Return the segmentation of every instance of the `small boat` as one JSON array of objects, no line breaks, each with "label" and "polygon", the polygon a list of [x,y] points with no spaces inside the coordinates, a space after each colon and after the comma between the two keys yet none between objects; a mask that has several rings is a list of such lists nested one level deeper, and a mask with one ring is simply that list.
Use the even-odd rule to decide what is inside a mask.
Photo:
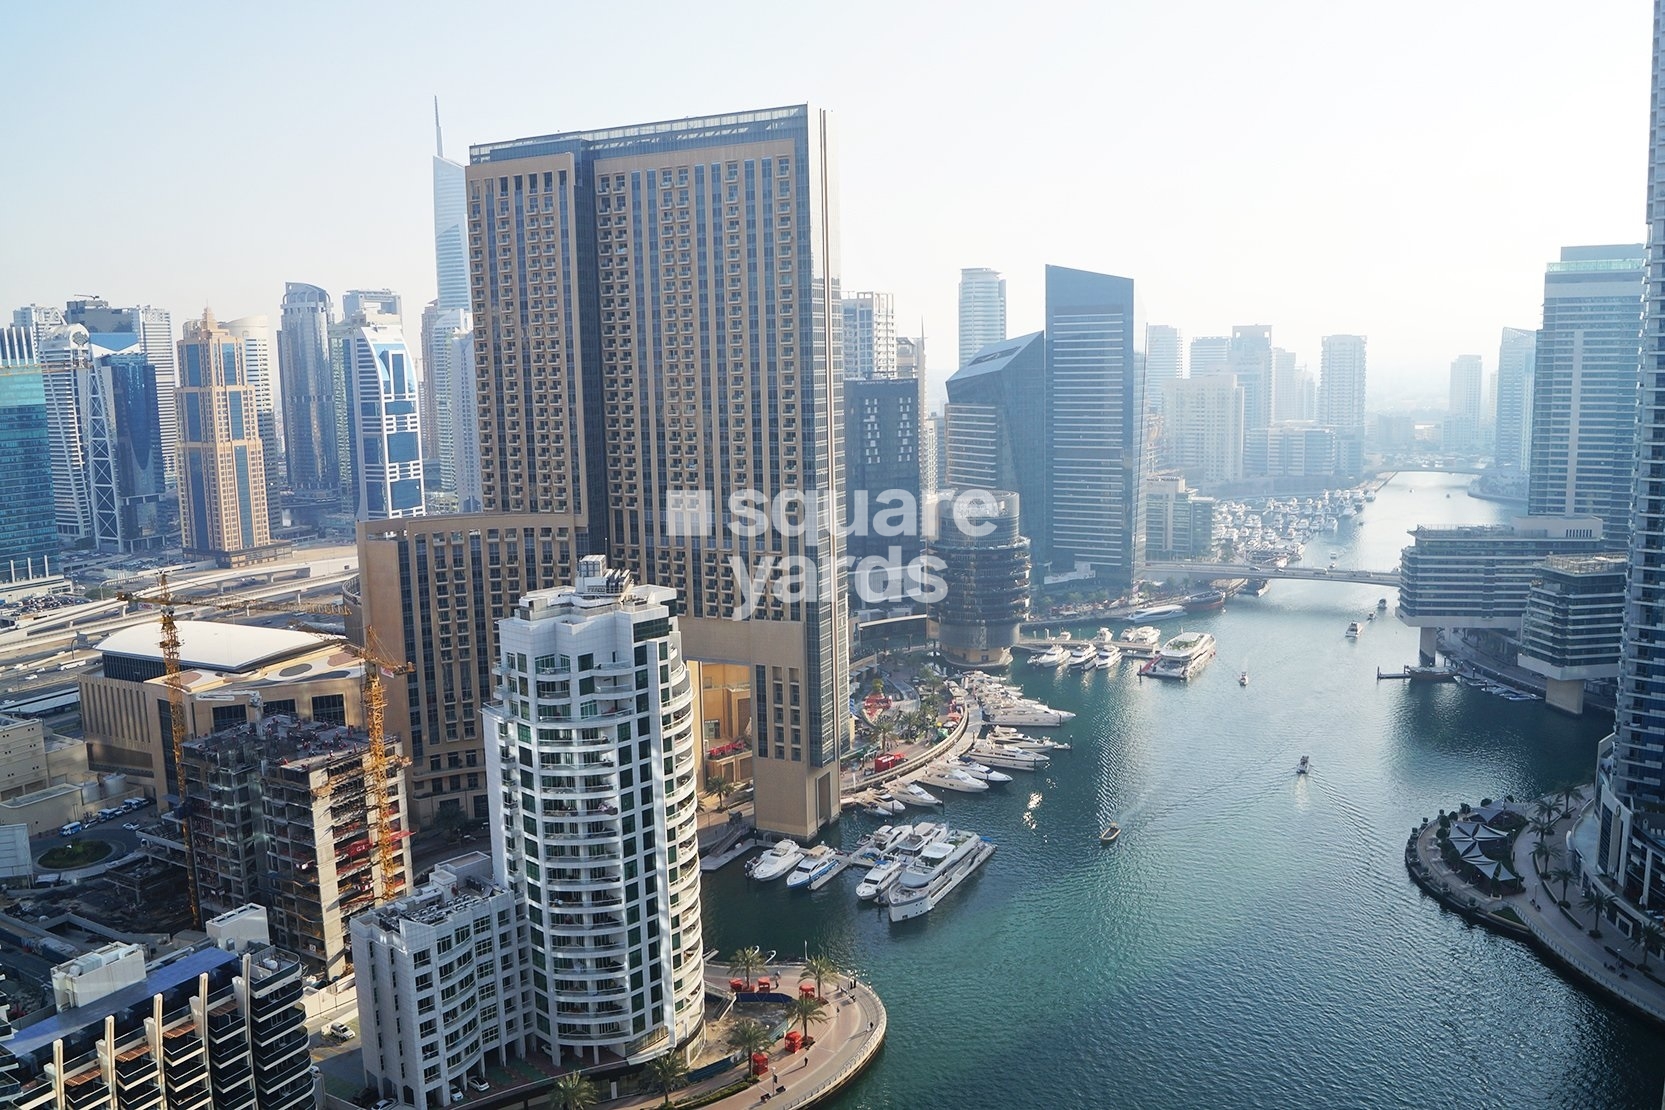
[{"label": "small boat", "polygon": [[828,873],[838,866],[839,858],[835,850],[826,845],[819,845],[810,849],[802,855],[792,872],[788,875],[786,884],[789,889],[797,889],[806,887],[815,880]]},{"label": "small boat", "polygon": [[996,785],[1013,782],[1012,776],[993,769],[976,761],[970,756],[962,755],[954,768],[973,778],[990,785]]},{"label": "small boat", "polygon": [[1182,600],[1183,608],[1188,612],[1203,612],[1220,610],[1224,608],[1227,600],[1225,592],[1218,590],[1210,590],[1188,596]]},{"label": "small boat", "polygon": [[1097,645],[1096,652],[1096,663],[1098,668],[1106,670],[1112,669],[1123,659],[1123,652],[1112,642],[1102,642]]},{"label": "small boat", "polygon": [[1296,774],[1300,776],[1308,775],[1310,757],[1307,755],[1302,755],[1296,769]]},{"label": "small boat", "polygon": [[1121,834],[1121,830],[1119,824],[1112,821],[1101,833],[1099,837],[1100,845],[1107,846],[1115,843]]},{"label": "small boat", "polygon": [[794,868],[803,855],[803,849],[796,843],[788,839],[779,841],[749,865],[748,872],[750,877],[759,881],[771,881],[786,874]]},{"label": "small boat", "polygon": [[1356,639],[1360,636],[1362,629],[1361,625],[1357,620],[1349,623],[1346,632],[1346,636],[1352,639]]},{"label": "small boat", "polygon": [[888,890],[900,875],[904,867],[903,861],[896,859],[885,859],[868,871],[856,888],[857,898],[863,900],[873,900]]},{"label": "small boat", "polygon": [[1067,661],[1070,670],[1086,670],[1096,665],[1096,649],[1088,643],[1079,645],[1073,649]]},{"label": "small boat", "polygon": [[916,783],[907,783],[894,792],[897,799],[908,805],[923,806],[937,806],[942,804],[941,799],[932,794]]},{"label": "small boat", "polygon": [[989,784],[957,767],[933,765],[927,768],[922,777],[923,781],[947,790],[965,793],[974,793],[989,790]]},{"label": "small boat", "polygon": [[1249,684],[1249,674],[1247,670],[1241,671],[1238,680],[1240,686],[1245,687]]}]

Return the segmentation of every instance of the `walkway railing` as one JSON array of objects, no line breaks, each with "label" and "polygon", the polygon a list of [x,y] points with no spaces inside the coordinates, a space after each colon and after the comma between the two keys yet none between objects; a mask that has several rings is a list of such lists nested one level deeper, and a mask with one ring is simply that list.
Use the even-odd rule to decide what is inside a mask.
[{"label": "walkway railing", "polygon": [[806,1107],[829,1095],[847,1083],[867,1065],[884,1041],[888,1025],[887,1011],[876,993],[870,991],[853,995],[862,1018],[871,1022],[871,1027],[864,1035],[864,1039],[855,1054],[831,1076],[803,1092],[793,1091],[789,1095],[790,1100],[783,1109]]}]

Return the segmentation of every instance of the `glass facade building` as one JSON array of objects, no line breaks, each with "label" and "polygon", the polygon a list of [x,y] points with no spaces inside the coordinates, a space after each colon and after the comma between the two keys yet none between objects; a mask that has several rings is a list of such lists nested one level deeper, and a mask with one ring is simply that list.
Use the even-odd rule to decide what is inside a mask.
[{"label": "glass facade building", "polygon": [[989,268],[962,268],[958,292],[959,366],[963,367],[979,352],[991,344],[1002,342],[1007,336],[1006,281],[999,272]]},{"label": "glass facade building", "polygon": [[329,337],[334,312],[329,292],[315,285],[287,282],[282,303],[279,343],[283,402],[290,485],[297,495],[308,500],[334,502],[338,495],[340,483],[335,391]]},{"label": "glass facade building", "polygon": [[1535,514],[1592,514],[1602,518],[1607,546],[1622,550],[1629,532],[1637,424],[1637,404],[1644,279],[1644,247],[1637,245],[1563,247],[1560,261],[1550,263],[1545,276],[1543,322],[1536,341],[1528,479],[1528,511]]},{"label": "glass facade building", "polygon": [[55,520],[44,375],[34,348],[33,334],[24,327],[0,327],[0,574],[8,582],[39,576],[59,549]]},{"label": "glass facade building", "polygon": [[419,412],[420,401],[416,370],[399,327],[391,325],[368,324],[351,329],[344,346],[349,403],[346,407],[358,520],[383,520],[425,514],[424,472]]},{"label": "glass facade building", "polygon": [[1494,460],[1499,469],[1523,471],[1528,455],[1535,368],[1536,333],[1530,329],[1502,328],[1497,373]]},{"label": "glass facade building", "polygon": [[945,456],[943,487],[1011,490],[1017,493],[1021,533],[1030,539],[1035,560],[1043,564],[1048,558],[1046,542],[1050,535],[1046,493],[1047,459],[1035,446],[1046,440],[1045,377],[1045,335],[1039,332],[991,344],[973,355],[946,383],[948,402],[944,417],[944,437],[937,450]]},{"label": "glass facade building", "polygon": [[267,514],[264,447],[259,436],[257,389],[247,374],[243,342],[219,326],[211,311],[200,320],[188,322],[178,350],[182,375],[178,398],[181,421],[181,518],[185,552],[232,565],[274,557]]}]

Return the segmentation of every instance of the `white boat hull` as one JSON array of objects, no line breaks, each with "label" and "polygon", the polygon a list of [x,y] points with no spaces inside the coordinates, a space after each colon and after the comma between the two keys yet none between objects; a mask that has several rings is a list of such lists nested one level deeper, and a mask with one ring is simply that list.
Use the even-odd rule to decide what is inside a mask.
[{"label": "white boat hull", "polygon": [[992,841],[981,840],[976,849],[950,866],[943,875],[936,878],[916,896],[911,896],[900,902],[893,902],[888,906],[891,923],[913,919],[929,912],[994,854],[996,846]]}]

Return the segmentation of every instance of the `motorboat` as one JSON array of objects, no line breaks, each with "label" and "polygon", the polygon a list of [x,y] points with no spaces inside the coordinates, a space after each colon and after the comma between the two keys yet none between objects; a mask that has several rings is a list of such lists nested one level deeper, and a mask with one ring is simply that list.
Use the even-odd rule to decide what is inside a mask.
[{"label": "motorboat", "polygon": [[1212,634],[1204,632],[1186,632],[1171,638],[1162,648],[1149,671],[1154,677],[1187,680],[1207,665],[1216,653],[1216,641]]},{"label": "motorboat", "polygon": [[804,854],[803,848],[795,842],[788,839],[777,842],[749,865],[748,870],[749,877],[761,881],[771,881],[785,875],[793,869]]},{"label": "motorboat", "polygon": [[927,846],[916,860],[906,868],[887,896],[889,918],[894,923],[927,914],[995,852],[995,844],[972,832],[957,830]]},{"label": "motorboat", "polygon": [[895,791],[895,797],[907,805],[930,807],[942,805],[942,800],[916,783],[908,783],[903,785]]},{"label": "motorboat", "polygon": [[790,889],[806,888],[810,883],[835,869],[840,861],[835,850],[825,845],[818,845],[803,853],[792,872],[787,877],[786,885]]},{"label": "motorboat", "polygon": [[1066,751],[1071,749],[1069,742],[1063,742],[1040,737],[1034,737],[1006,728],[996,728],[983,739],[990,742],[1035,752]]},{"label": "motorboat", "polygon": [[1186,612],[1202,612],[1222,610],[1225,606],[1227,597],[1223,591],[1217,590],[1210,590],[1190,595],[1183,600],[1183,607]]},{"label": "motorboat", "polygon": [[1050,758],[1042,753],[1027,751],[1013,746],[999,744],[984,740],[974,743],[970,752],[978,761],[992,767],[1032,772],[1050,766]]},{"label": "motorboat", "polygon": [[1351,621],[1346,630],[1346,637],[1353,639],[1357,639],[1360,635],[1362,631],[1362,625],[1357,621]]},{"label": "motorboat", "polygon": [[1099,839],[1101,845],[1106,846],[1115,843],[1121,834],[1120,825],[1113,821],[1101,832]]},{"label": "motorboat", "polygon": [[1071,670],[1082,670],[1089,669],[1096,664],[1096,650],[1090,643],[1082,643],[1073,648],[1067,660],[1068,665]]},{"label": "motorboat", "polygon": [[1240,686],[1246,687],[1249,682],[1249,674],[1247,670],[1241,671],[1238,680]]},{"label": "motorboat", "polygon": [[1161,642],[1161,631],[1157,627],[1149,625],[1125,628],[1117,639],[1117,645],[1126,655],[1149,656],[1153,655],[1159,650]]},{"label": "motorboat", "polygon": [[1309,771],[1310,756],[1304,754],[1300,759],[1296,769],[1296,774],[1299,776],[1307,775]]},{"label": "motorboat", "polygon": [[896,843],[895,854],[907,860],[917,856],[926,846],[947,835],[949,829],[947,825],[939,822],[920,821],[908,827],[905,835]]},{"label": "motorboat", "polygon": [[1186,610],[1184,604],[1166,603],[1136,609],[1129,614],[1130,618],[1137,621],[1158,620],[1183,614]]},{"label": "motorboat", "polygon": [[961,755],[954,768],[974,778],[982,781],[990,785],[998,785],[1013,781],[1011,776],[980,763],[968,755]]},{"label": "motorboat", "polygon": [[900,876],[904,868],[904,862],[898,859],[885,859],[869,870],[863,877],[856,889],[857,898],[863,900],[872,900],[887,892]]},{"label": "motorboat", "polygon": [[1054,645],[1031,657],[1031,664],[1038,667],[1056,667],[1065,663],[1069,658],[1064,648],[1058,645]]},{"label": "motorboat", "polygon": [[1096,646],[1097,666],[1101,669],[1108,670],[1112,669],[1121,662],[1123,655],[1121,649],[1111,642],[1101,642]]},{"label": "motorboat", "polygon": [[1058,710],[1026,699],[1003,705],[984,706],[984,719],[993,725],[1047,727],[1057,727],[1076,717],[1073,712]]},{"label": "motorboat", "polygon": [[955,767],[932,765],[922,774],[921,779],[925,782],[943,789],[965,793],[978,793],[989,789],[989,784]]}]

